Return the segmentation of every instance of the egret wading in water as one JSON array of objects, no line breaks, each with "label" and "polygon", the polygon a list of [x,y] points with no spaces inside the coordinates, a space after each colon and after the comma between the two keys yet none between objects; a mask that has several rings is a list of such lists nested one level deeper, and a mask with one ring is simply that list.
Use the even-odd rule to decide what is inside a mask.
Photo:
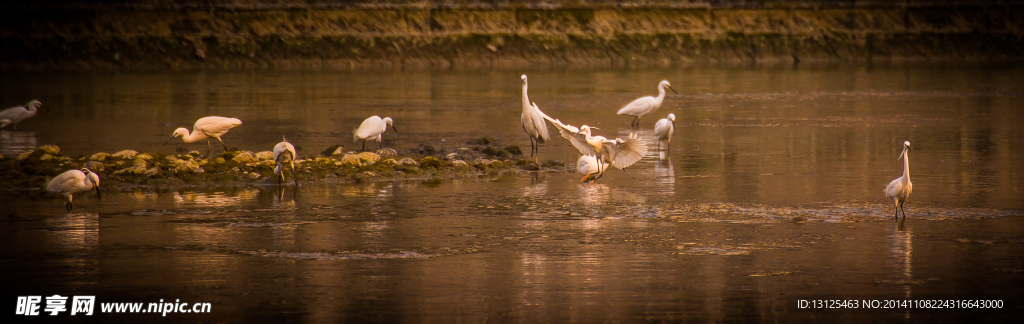
[{"label": "egret wading in water", "polygon": [[547,120],[558,128],[561,136],[567,139],[584,155],[594,155],[597,160],[598,179],[607,168],[606,163],[623,170],[639,161],[647,152],[647,147],[637,134],[631,132],[626,140],[619,139],[611,140],[601,136],[593,136],[591,131],[596,128],[585,125],[578,128],[574,126],[565,124],[542,113],[534,102],[533,107]]},{"label": "egret wading in water", "polygon": [[85,167],[80,170],[70,170],[60,174],[50,181],[47,186],[47,191],[65,196],[68,200],[65,205],[68,212],[72,211],[73,205],[73,195],[79,192],[91,190],[95,189],[98,198],[102,201],[99,189],[100,181],[98,175]]},{"label": "egret wading in water", "polygon": [[604,174],[602,173],[608,168],[608,164],[599,162],[596,156],[590,155],[581,155],[577,162],[577,171],[585,176],[580,181],[584,182],[590,178],[592,184]]},{"label": "egret wading in water", "polygon": [[180,136],[185,143],[194,143],[206,139],[208,142],[208,157],[212,149],[209,138],[216,138],[222,145],[225,152],[229,149],[220,138],[231,129],[242,124],[242,121],[236,118],[231,118],[215,116],[209,116],[198,119],[195,123],[191,133],[185,128],[177,128],[169,139],[165,141],[164,145],[168,144],[171,140]]},{"label": "egret wading in water", "polygon": [[660,108],[666,94],[665,88],[667,88],[678,94],[670,85],[667,80],[664,80],[659,83],[658,88],[659,94],[657,97],[649,96],[638,98],[626,105],[617,112],[618,115],[624,115],[633,116],[634,120],[630,123],[633,128],[640,128],[639,119],[644,115],[655,111]]},{"label": "egret wading in water", "polygon": [[374,140],[378,141],[379,149],[382,149],[382,135],[386,130],[388,125],[391,125],[397,136],[398,132],[393,124],[393,120],[389,117],[382,118],[378,116],[371,116],[363,121],[358,128],[354,132],[354,141],[363,140],[362,151],[365,151],[365,145],[367,140]]},{"label": "egret wading in water", "polygon": [[540,163],[535,155],[539,148],[539,144],[542,144],[551,139],[544,119],[539,111],[529,100],[527,92],[528,88],[527,75],[521,75],[522,85],[522,99],[523,111],[521,115],[522,126],[524,130],[530,138],[531,144],[530,156],[535,159],[535,163]]},{"label": "egret wading in water", "polygon": [[17,124],[33,116],[38,112],[38,108],[45,108],[48,113],[50,108],[46,107],[43,107],[40,101],[36,100],[33,100],[23,106],[15,107],[0,111],[0,129],[7,127],[10,124],[15,131],[17,128]]},{"label": "egret wading in water", "polygon": [[294,160],[296,157],[295,147],[291,144],[283,137],[283,141],[275,145],[273,152],[273,158],[276,164],[274,171],[275,176],[278,180],[279,185],[282,183],[285,177],[283,172],[286,162],[289,166],[295,183],[297,186],[297,179],[294,164]]},{"label": "egret wading in water", "polygon": [[659,120],[655,125],[654,129],[654,133],[658,141],[658,150],[661,151],[661,143],[664,142],[666,143],[666,151],[670,146],[671,139],[675,129],[675,115],[670,112],[667,117]]},{"label": "egret wading in water", "polygon": [[896,179],[892,180],[884,190],[886,197],[892,200],[896,208],[895,218],[898,219],[899,217],[900,210],[903,210],[903,218],[905,219],[906,215],[903,209],[903,204],[908,198],[912,191],[912,183],[909,174],[909,166],[908,155],[910,148],[910,142],[905,140],[903,150],[898,159],[902,159],[904,163],[903,175]]}]

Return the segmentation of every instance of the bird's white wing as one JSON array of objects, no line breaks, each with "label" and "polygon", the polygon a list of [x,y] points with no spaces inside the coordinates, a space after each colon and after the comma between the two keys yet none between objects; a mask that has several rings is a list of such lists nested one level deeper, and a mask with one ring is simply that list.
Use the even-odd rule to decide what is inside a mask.
[{"label": "bird's white wing", "polygon": [[577,127],[560,122],[560,120],[554,119],[540,111],[534,102],[533,106],[542,117],[548,121],[558,129],[562,137],[570,141],[574,147],[575,147],[579,150],[581,154],[588,155],[596,155],[596,150],[586,142],[586,134],[580,133],[580,131]]},{"label": "bird's white wing", "polygon": [[887,187],[883,191],[886,195],[887,198],[892,199],[896,198],[903,189],[902,187],[901,178],[896,178],[889,183]]},{"label": "bird's white wing", "polygon": [[606,140],[603,145],[605,149],[609,152],[610,163],[617,168],[623,169],[634,164],[645,156],[647,152],[647,148],[646,143],[639,139],[638,134],[631,133],[627,140],[616,139],[614,140]]},{"label": "bird's white wing", "polygon": [[618,115],[622,115],[637,116],[645,114],[651,111],[654,98],[649,96],[648,96],[639,98],[631,102],[622,108],[617,112]]},{"label": "bird's white wing", "polygon": [[20,107],[16,107],[0,111],[0,120],[10,120],[11,122],[18,121],[23,114],[27,112],[26,108]]},{"label": "bird's white wing", "polygon": [[194,132],[198,131],[208,136],[214,137],[222,135],[229,130],[242,124],[241,120],[234,118],[219,117],[215,116],[201,118],[194,124]]},{"label": "bird's white wing", "polygon": [[672,126],[672,122],[668,119],[660,119],[656,124],[654,128],[654,133],[656,137],[660,140],[666,140],[671,136]]},{"label": "bird's white wing", "polygon": [[[281,142],[274,146],[273,153],[273,158],[276,162],[280,162],[282,158],[287,158],[294,159],[296,154],[294,148],[290,143],[286,142]],[[289,153],[290,156],[286,155],[282,156],[283,153]]]},{"label": "bird's white wing", "polygon": [[78,182],[81,182],[83,179],[79,179],[78,175],[80,174],[84,178],[84,174],[76,170],[71,170],[57,176],[48,183],[47,190],[55,193],[66,194],[76,188]]}]

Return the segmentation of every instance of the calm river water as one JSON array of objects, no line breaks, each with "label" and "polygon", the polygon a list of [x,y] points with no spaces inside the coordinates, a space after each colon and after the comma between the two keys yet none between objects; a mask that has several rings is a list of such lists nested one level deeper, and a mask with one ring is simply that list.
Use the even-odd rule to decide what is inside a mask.
[{"label": "calm river water", "polygon": [[[37,98],[52,109],[0,133],[0,154],[16,154],[43,144],[57,144],[66,156],[125,150],[171,153],[181,149],[205,150],[202,144],[161,145],[176,127],[188,127],[202,115],[238,116],[245,123],[223,137],[228,146],[254,151],[269,150],[284,135],[299,148],[299,156],[316,154],[335,143],[358,150],[350,134],[362,119],[374,114],[393,117],[400,135],[386,134],[384,145],[401,151],[426,144],[451,150],[474,138],[487,137],[505,145],[530,146],[519,124],[521,73],[530,75],[530,96],[546,113],[569,124],[600,126],[600,135],[626,137],[631,119],[614,112],[637,96],[656,94],[656,82],[666,78],[680,94],[670,94],[660,110],[642,119],[641,135],[653,145],[653,122],[674,112],[677,128],[670,151],[661,156],[654,151],[627,171],[611,170],[596,184],[581,184],[573,170],[473,179],[386,182],[366,184],[320,183],[291,187],[255,186],[166,189],[108,190],[99,202],[93,193],[76,196],[74,213],[65,213],[61,199],[30,190],[0,191],[0,270],[4,274],[3,299],[14,305],[17,295],[95,295],[98,303],[174,301],[212,304],[209,314],[96,314],[93,319],[139,321],[157,318],[185,322],[550,322],[817,321],[833,319],[859,321],[1021,320],[1024,314],[1024,108],[1024,65],[904,65],[699,66],[644,70],[390,71],[301,71],[6,74],[0,99],[8,107]],[[1003,299],[1004,311],[799,311],[787,304],[814,293],[852,299],[909,298]],[[898,157],[904,140],[911,140],[910,170],[915,190],[906,205],[907,221],[898,223],[881,189],[903,171]],[[540,159],[576,162],[576,150],[558,136],[540,147]]]}]

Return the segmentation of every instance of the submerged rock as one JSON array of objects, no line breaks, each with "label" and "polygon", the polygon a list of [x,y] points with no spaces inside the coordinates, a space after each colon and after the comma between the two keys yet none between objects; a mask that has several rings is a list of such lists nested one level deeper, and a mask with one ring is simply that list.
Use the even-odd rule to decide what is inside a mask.
[{"label": "submerged rock", "polygon": [[40,160],[44,161],[49,160],[58,159],[60,158],[56,156],[48,153],[47,154],[43,154],[40,158]]},{"label": "submerged rock", "polygon": [[89,160],[94,161],[100,161],[100,162],[104,161],[108,158],[111,157],[111,154],[103,152],[99,152],[94,154],[90,156]]},{"label": "submerged rock", "polygon": [[112,157],[117,158],[127,159],[131,159],[135,157],[135,156],[139,154],[137,151],[131,150],[123,150],[113,154]]},{"label": "submerged rock", "polygon": [[60,150],[58,146],[50,144],[46,144],[48,145],[43,145],[39,147],[38,146],[38,150],[42,150],[45,153],[53,155],[60,155]]},{"label": "submerged rock", "polygon": [[156,175],[159,174],[160,170],[160,168],[158,167],[153,167],[144,172],[144,175],[151,177]]},{"label": "submerged rock", "polygon": [[458,170],[467,170],[471,168],[468,164],[468,163],[462,160],[453,160],[452,163],[453,167]]},{"label": "submerged rock", "polygon": [[26,152],[21,154],[20,153],[17,157],[17,160],[24,160],[28,158],[33,152]]},{"label": "submerged rock", "polygon": [[148,161],[154,158],[153,155],[152,155],[148,153],[140,153],[135,156],[134,159]]}]

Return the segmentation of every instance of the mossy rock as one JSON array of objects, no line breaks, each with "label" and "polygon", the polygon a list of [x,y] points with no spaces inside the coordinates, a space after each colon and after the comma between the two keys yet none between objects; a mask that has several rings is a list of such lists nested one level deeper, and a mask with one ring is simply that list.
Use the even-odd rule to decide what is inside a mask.
[{"label": "mossy rock", "polygon": [[89,161],[85,163],[84,167],[92,171],[99,172],[105,171],[105,167],[103,163],[96,161]]},{"label": "mossy rock", "polygon": [[58,156],[60,155],[60,150],[58,146],[50,144],[46,144],[48,145],[43,145],[37,148],[38,150],[42,150],[44,153],[53,155]]},{"label": "mossy rock", "polygon": [[241,164],[247,164],[256,162],[259,160],[250,152],[242,152],[238,154],[231,158],[232,162],[238,163]]},{"label": "mossy rock", "polygon": [[271,151],[262,151],[255,154],[255,158],[261,161],[273,160],[273,152]]},{"label": "mossy rock", "polygon": [[114,158],[127,159],[133,159],[136,155],[140,154],[136,151],[132,150],[123,150],[110,155]]},{"label": "mossy rock", "polygon": [[362,166],[370,165],[374,164],[380,160],[380,155],[370,152],[361,152],[363,153],[351,154],[346,154],[342,157],[341,162],[343,165]]},{"label": "mossy rock", "polygon": [[89,159],[91,161],[99,161],[101,162],[106,160],[106,159],[111,157],[111,154],[103,152],[92,154]]},{"label": "mossy rock", "polygon": [[445,164],[445,162],[439,159],[434,157],[429,156],[424,158],[419,162],[419,166],[423,168],[428,168],[441,169]]}]

